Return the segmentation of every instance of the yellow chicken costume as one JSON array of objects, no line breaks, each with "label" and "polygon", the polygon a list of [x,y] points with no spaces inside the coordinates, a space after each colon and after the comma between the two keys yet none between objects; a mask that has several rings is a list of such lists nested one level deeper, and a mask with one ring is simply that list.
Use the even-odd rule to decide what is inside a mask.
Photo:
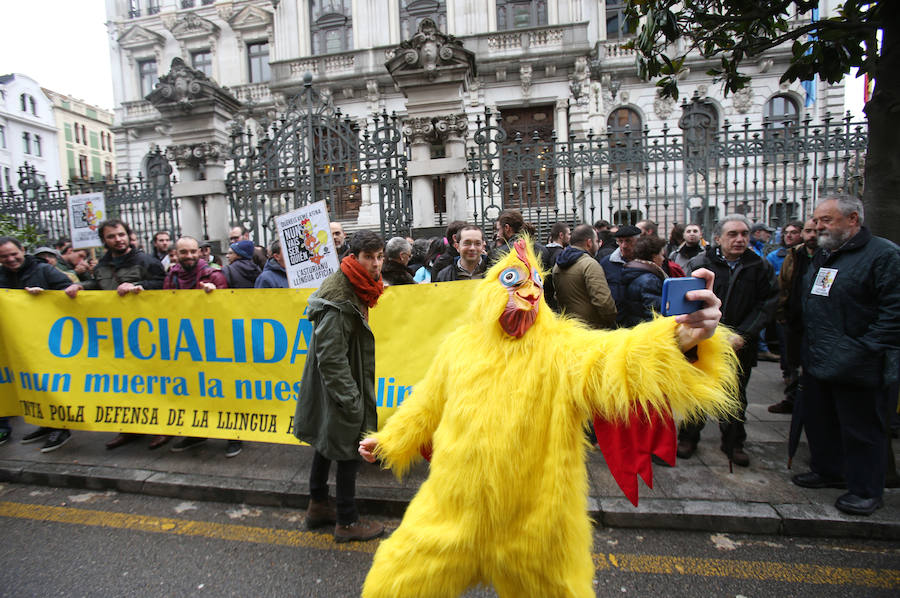
[{"label": "yellow chicken costume", "polygon": [[477,584],[492,585],[500,598],[594,597],[591,524],[588,514],[584,422],[593,415],[608,421],[627,423],[632,414],[722,415],[733,409],[735,358],[722,330],[698,345],[698,360],[690,364],[676,342],[674,318],[660,318],[636,327],[611,332],[595,331],[553,313],[543,300],[542,283],[531,244],[519,240],[512,251],[486,274],[463,326],[452,333],[443,345],[453,349],[439,354],[412,395],[376,435],[374,454],[400,477],[420,458],[421,449],[431,446],[430,474],[410,503],[400,526],[378,549],[362,591],[363,598],[455,598]]}]

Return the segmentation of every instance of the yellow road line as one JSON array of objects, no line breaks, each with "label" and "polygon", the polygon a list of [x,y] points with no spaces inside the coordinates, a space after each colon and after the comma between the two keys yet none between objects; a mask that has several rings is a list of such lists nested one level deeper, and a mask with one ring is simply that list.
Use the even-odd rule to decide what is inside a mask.
[{"label": "yellow road line", "polygon": [[762,561],[753,561],[631,554],[594,555],[595,562],[607,559],[607,566],[625,572],[644,574],[686,575],[783,582],[797,584],[850,585],[889,589],[900,588],[900,570],[842,567]]},{"label": "yellow road line", "polygon": [[150,532],[202,537],[226,540],[318,549],[373,553],[377,547],[377,542],[352,542],[344,544],[335,543],[330,534],[323,534],[231,524],[227,524],[101,511],[9,502],[0,502],[0,516],[90,526],[94,526]]},{"label": "yellow road line", "polygon": [[[784,582],[796,584],[847,585],[889,589],[900,588],[900,570],[842,567],[772,562],[614,553],[597,553],[592,556],[598,571],[615,570],[629,573],[697,576]],[[324,534],[278,529],[91,510],[0,501],[0,517],[6,517],[149,532],[201,537],[226,540],[318,549],[373,553],[378,545],[378,541],[359,543],[336,544],[329,534]]]}]

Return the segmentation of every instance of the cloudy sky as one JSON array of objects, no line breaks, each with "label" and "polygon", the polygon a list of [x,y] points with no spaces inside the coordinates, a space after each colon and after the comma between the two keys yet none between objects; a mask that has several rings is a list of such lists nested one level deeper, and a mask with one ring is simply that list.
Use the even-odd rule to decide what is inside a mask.
[{"label": "cloudy sky", "polygon": [[[3,32],[0,36],[0,74],[15,72],[26,74],[48,89],[73,96],[105,109],[113,109],[109,48],[107,39],[105,5],[104,0],[0,0],[0,22],[3,26]],[[851,81],[847,93],[848,105],[858,117],[862,119],[862,78]]]},{"label": "cloudy sky", "polygon": [[4,27],[0,38],[0,74],[21,73],[33,78],[43,87],[79,98],[105,109],[113,108],[109,47],[107,39],[105,5],[104,0],[0,0],[0,23]]}]

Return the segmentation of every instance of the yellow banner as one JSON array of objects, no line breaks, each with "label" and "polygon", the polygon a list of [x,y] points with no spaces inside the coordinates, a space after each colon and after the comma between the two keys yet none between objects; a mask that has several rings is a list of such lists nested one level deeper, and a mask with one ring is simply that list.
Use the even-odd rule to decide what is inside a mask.
[{"label": "yellow banner", "polygon": [[[310,289],[215,290],[213,291],[149,291],[123,297],[109,291],[81,292],[75,300],[50,290],[35,297],[19,290],[0,290],[0,415],[20,415],[33,424],[79,430],[128,432],[235,439],[294,444],[291,427],[312,327],[305,315]],[[462,320],[477,281],[389,287],[369,316],[376,341],[376,386],[380,425],[402,403],[438,351],[453,349],[441,347],[444,337]]]}]

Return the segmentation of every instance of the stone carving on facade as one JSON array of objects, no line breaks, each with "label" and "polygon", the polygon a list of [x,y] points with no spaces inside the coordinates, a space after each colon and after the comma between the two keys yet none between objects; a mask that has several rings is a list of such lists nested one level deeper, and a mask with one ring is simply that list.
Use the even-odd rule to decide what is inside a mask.
[{"label": "stone carving on facade", "polygon": [[470,106],[479,106],[482,102],[482,81],[476,77],[471,80],[468,86],[467,92],[468,98],[468,102]]},{"label": "stone carving on facade", "polygon": [[674,99],[670,97],[662,97],[659,92],[657,92],[654,101],[654,112],[659,120],[667,120],[674,110],[676,103]]},{"label": "stone carving on facade", "polygon": [[189,167],[194,168],[206,164],[222,163],[228,157],[228,152],[223,143],[215,142],[205,142],[201,143],[193,144],[171,145],[166,148],[166,158],[170,161],[174,161],[180,168]]},{"label": "stone carving on facade", "polygon": [[520,83],[523,95],[527,97],[530,95],[533,73],[532,65],[526,64],[521,65],[519,70],[520,76]]},{"label": "stone carving on facade", "polygon": [[191,68],[180,58],[174,58],[171,64],[170,70],[166,75],[161,76],[154,90],[147,96],[147,100],[155,107],[162,112],[164,108],[177,107],[181,112],[190,113],[199,99],[217,99],[236,108],[240,103],[229,93],[212,81],[201,71]]},{"label": "stone carving on facade", "polygon": [[696,90],[699,97],[704,98],[708,97],[708,85],[704,84],[699,84]]},{"label": "stone carving on facade", "polygon": [[413,143],[442,143],[449,138],[464,138],[468,130],[468,120],[465,114],[456,114],[440,117],[419,117],[409,118],[404,122],[403,133],[410,138]]},{"label": "stone carving on facade", "polygon": [[379,90],[378,83],[376,79],[367,79],[366,82],[367,100],[371,103],[377,103],[379,100],[381,95]]},{"label": "stone carving on facade", "polygon": [[440,75],[441,68],[466,67],[475,73],[475,61],[474,54],[464,48],[462,42],[455,37],[439,31],[434,21],[430,18],[425,18],[420,23],[417,31],[411,39],[403,41],[395,48],[393,57],[388,59],[385,65],[388,71],[395,77],[400,71],[421,71],[430,82]]},{"label": "stone carving on facade", "polygon": [[747,86],[733,93],[732,98],[732,104],[735,110],[736,111],[741,114],[745,114],[750,111],[753,101],[753,92],[751,87]]}]

